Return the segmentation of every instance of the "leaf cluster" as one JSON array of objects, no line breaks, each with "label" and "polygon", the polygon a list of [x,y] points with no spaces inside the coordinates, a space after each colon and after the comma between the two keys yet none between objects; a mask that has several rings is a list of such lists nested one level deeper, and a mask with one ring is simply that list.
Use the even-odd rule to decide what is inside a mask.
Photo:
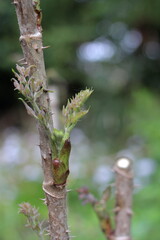
[{"label": "leaf cluster", "polygon": [[44,106],[43,106],[39,103],[39,99],[44,92],[49,90],[44,89],[43,83],[42,80],[38,79],[34,77],[34,73],[36,70],[36,66],[32,65],[26,68],[17,64],[16,68],[18,72],[12,70],[16,78],[12,78],[16,90],[17,90],[22,94],[24,98],[20,98],[20,99],[24,104],[26,108],[28,114],[32,116],[37,119],[40,123],[40,124],[44,125],[47,130],[49,127],[49,123],[50,113],[46,110]]},{"label": "leaf cluster", "polygon": [[33,70],[34,66],[30,66],[26,68],[22,66],[17,65],[16,68],[18,73],[13,70],[16,78],[17,79],[13,78],[15,88],[24,96],[24,99],[20,98],[24,104],[29,115],[33,116],[46,131],[46,133],[50,142],[51,149],[53,162],[53,176],[55,184],[65,184],[66,180],[69,173],[69,158],[70,154],[71,146],[69,139],[71,131],[73,128],[82,117],[89,112],[83,108],[84,104],[89,97],[93,91],[88,89],[81,91],[77,94],[72,99],[68,100],[66,107],[63,107],[62,114],[64,118],[64,129],[62,130],[54,129],[56,128],[51,129],[50,124],[51,114],[47,108],[46,110],[40,100],[42,96],[43,99],[43,93],[47,91],[44,89],[42,81],[34,77]]}]

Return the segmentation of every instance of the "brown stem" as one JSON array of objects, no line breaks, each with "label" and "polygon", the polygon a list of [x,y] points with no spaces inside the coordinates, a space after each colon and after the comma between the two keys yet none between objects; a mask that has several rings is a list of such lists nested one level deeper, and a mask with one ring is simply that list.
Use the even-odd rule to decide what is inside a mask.
[{"label": "brown stem", "polygon": [[116,173],[116,178],[115,189],[116,187],[115,193],[116,197],[115,216],[115,225],[116,223],[115,230],[115,236],[114,240],[131,240],[131,236],[130,229],[131,225],[132,207],[132,200],[133,184],[133,180],[132,163],[129,159],[125,158],[120,158],[116,163],[114,169]]},{"label": "brown stem", "polygon": [[[38,128],[39,132],[40,142],[40,147],[42,159],[42,165],[44,176],[43,189],[46,195],[46,200],[48,208],[49,214],[50,230],[51,240],[69,240],[67,221],[66,206],[66,190],[65,186],[58,187],[54,185],[53,179],[52,166],[52,155],[50,143],[46,130],[43,126],[39,124]],[[32,0],[13,0],[16,10],[17,17],[20,31],[20,42],[23,52],[26,66],[35,65],[32,71],[35,81],[40,81],[43,83],[43,87],[47,89],[47,81],[44,62],[43,51],[42,38],[42,34],[39,19],[39,17]],[[47,91],[45,90],[39,99],[39,103],[42,107],[43,110],[47,113],[51,113],[49,96]],[[53,129],[53,126],[51,114],[48,125],[50,129]]]}]

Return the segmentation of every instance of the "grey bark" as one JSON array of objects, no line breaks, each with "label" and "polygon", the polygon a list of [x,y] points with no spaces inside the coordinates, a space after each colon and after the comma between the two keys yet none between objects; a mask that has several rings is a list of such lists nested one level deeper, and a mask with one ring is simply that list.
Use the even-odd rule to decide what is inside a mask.
[{"label": "grey bark", "polygon": [[[55,186],[53,181],[52,164],[52,159],[51,148],[47,134],[46,130],[43,126],[39,124],[38,128],[39,132],[40,143],[40,147],[42,159],[42,166],[44,174],[43,190],[44,190],[46,197],[46,203],[48,207],[49,214],[50,232],[50,240],[68,240],[69,238],[67,222],[66,203],[66,189],[65,185],[60,187]],[[30,0],[13,0],[16,10],[17,17],[20,31],[20,42],[22,49],[24,57],[24,64],[26,64],[26,67],[33,65],[35,66],[32,73],[37,81],[41,80],[43,82],[43,86],[47,89],[47,81],[43,54],[42,35],[41,27],[39,25],[38,13],[35,10],[34,1]],[[46,91],[40,96],[39,103],[46,112],[51,112],[50,106],[50,102],[48,92]],[[50,129],[53,129],[53,124],[51,115],[50,113],[49,125]]]},{"label": "grey bark", "polygon": [[126,166],[120,165],[120,161],[124,159],[119,159],[116,163],[114,169],[116,173],[115,192],[116,203],[115,210],[115,235],[114,240],[131,240],[131,225],[132,207],[132,203],[133,183],[133,175],[132,164],[131,160],[125,158],[126,164],[128,160],[128,164]]}]

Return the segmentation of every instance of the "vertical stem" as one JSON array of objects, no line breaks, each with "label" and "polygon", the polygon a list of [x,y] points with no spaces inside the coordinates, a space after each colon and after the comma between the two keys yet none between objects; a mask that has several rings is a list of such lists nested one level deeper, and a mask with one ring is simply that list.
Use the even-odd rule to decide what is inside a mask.
[{"label": "vertical stem", "polygon": [[[69,239],[68,233],[69,234],[67,223],[66,200],[66,192],[64,188],[64,193],[63,198],[60,198],[58,199],[51,196],[47,196],[47,202],[51,204],[48,205],[49,213],[49,218],[52,219],[52,222],[50,226],[51,238],[53,240],[65,240]],[[58,215],[57,213],[58,211]]]},{"label": "vertical stem", "polygon": [[131,226],[132,206],[132,200],[133,184],[133,180],[132,163],[129,159],[125,158],[120,158],[116,163],[114,169],[116,173],[116,181],[115,186],[116,190],[115,191],[116,198],[115,217],[115,224],[116,222],[115,231],[115,236],[114,240],[131,240],[131,235],[130,230]]},{"label": "vertical stem", "polygon": [[[40,18],[41,12],[38,8],[37,10],[35,4],[39,1],[29,0],[13,0],[16,10],[17,17],[20,31],[20,42],[24,56],[24,63],[27,67],[33,65],[32,76],[33,74],[35,81],[42,81],[44,89],[47,88],[47,81],[43,54],[42,35],[40,23]],[[52,152],[49,139],[46,130],[43,126],[39,124],[38,126],[40,141],[40,147],[42,159],[42,165],[44,176],[43,189],[46,195],[46,200],[48,208],[49,214],[50,230],[51,240],[69,240],[67,221],[66,206],[66,190],[65,186],[58,187],[54,185],[52,168]],[[50,103],[48,92],[44,91],[42,95],[39,98],[39,103],[44,111],[50,115],[48,122],[49,127],[52,131],[53,125],[51,114]]]}]

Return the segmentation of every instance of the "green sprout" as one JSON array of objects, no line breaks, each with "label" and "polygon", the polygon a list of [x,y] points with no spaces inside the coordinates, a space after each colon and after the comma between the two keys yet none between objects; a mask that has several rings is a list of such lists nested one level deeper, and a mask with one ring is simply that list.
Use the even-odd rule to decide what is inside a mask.
[{"label": "green sprout", "polygon": [[45,108],[39,101],[41,97],[45,92],[50,90],[44,89],[42,81],[36,79],[32,73],[35,66],[30,66],[26,68],[22,66],[17,65],[16,68],[18,72],[13,71],[16,78],[13,78],[14,85],[17,90],[22,94],[24,98],[19,98],[24,104],[29,115],[33,116],[46,131],[46,133],[50,142],[51,149],[52,153],[53,169],[53,174],[54,184],[59,185],[65,184],[69,173],[69,159],[71,148],[70,139],[70,134],[72,130],[80,119],[88,113],[89,109],[84,109],[84,105],[88,98],[92,94],[93,90],[87,89],[81,91],[72,98],[68,100],[66,107],[63,107],[62,113],[64,120],[64,130],[59,130],[54,128],[50,130],[50,123],[49,125],[51,113],[47,110]]}]

